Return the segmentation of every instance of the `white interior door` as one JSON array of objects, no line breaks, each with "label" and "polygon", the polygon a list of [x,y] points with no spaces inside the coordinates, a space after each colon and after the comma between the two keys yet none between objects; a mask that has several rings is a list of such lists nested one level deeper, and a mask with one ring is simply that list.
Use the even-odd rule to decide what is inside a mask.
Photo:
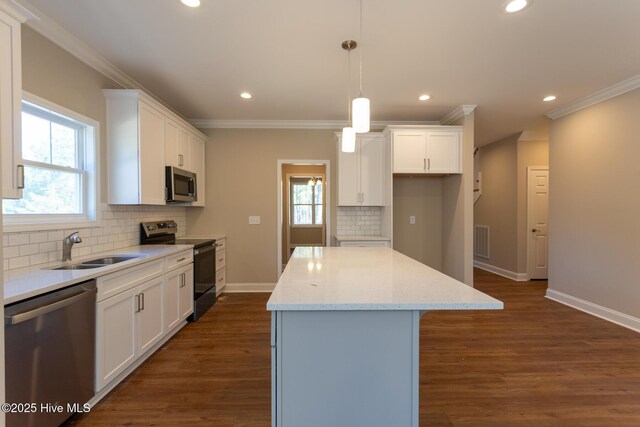
[{"label": "white interior door", "polygon": [[532,167],[528,169],[527,214],[528,236],[528,273],[530,279],[547,279],[548,275],[548,216],[549,184],[549,172],[548,168]]}]

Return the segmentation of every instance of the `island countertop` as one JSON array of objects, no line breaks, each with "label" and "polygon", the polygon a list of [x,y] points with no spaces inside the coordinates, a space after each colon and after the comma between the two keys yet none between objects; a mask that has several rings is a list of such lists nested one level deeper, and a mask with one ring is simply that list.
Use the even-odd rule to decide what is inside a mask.
[{"label": "island countertop", "polygon": [[502,302],[389,248],[309,247],[299,247],[294,252],[285,270],[281,276],[267,304],[268,311],[362,310],[448,310],[503,309]]}]

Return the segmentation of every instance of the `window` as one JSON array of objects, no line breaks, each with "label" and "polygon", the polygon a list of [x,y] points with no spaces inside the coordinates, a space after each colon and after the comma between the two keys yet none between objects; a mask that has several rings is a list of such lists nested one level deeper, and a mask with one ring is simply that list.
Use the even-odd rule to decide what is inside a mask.
[{"label": "window", "polygon": [[24,167],[24,187],[22,200],[3,200],[3,212],[6,224],[63,223],[73,223],[95,220],[97,194],[97,122],[26,93],[22,105],[22,155]]},{"label": "window", "polygon": [[294,226],[317,226],[323,224],[323,187],[321,178],[317,177],[307,177],[303,178],[290,178],[290,188],[291,224]]}]

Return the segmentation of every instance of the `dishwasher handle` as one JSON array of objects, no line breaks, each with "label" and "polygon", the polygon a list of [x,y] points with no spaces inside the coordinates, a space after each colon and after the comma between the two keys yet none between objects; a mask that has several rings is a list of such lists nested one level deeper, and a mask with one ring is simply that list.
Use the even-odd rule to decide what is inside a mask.
[{"label": "dishwasher handle", "polygon": [[10,315],[5,315],[5,325],[15,325],[57,310],[72,304],[89,297],[94,296],[97,292],[97,288],[90,288],[92,289],[87,289],[71,296],[37,308]]}]

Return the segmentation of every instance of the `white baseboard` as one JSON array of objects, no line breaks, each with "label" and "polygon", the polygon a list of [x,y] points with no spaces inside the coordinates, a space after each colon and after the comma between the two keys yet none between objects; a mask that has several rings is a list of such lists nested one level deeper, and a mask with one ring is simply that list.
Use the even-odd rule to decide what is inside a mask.
[{"label": "white baseboard", "polygon": [[475,260],[473,261],[474,268],[475,267],[501,276],[515,281],[528,281],[529,279],[527,273],[518,273],[488,264]]},{"label": "white baseboard", "polygon": [[247,293],[272,292],[275,287],[276,283],[226,283],[222,293]]},{"label": "white baseboard", "polygon": [[640,319],[596,304],[553,290],[547,289],[546,294],[546,298],[563,304],[603,319],[632,330],[636,332],[640,332]]}]

